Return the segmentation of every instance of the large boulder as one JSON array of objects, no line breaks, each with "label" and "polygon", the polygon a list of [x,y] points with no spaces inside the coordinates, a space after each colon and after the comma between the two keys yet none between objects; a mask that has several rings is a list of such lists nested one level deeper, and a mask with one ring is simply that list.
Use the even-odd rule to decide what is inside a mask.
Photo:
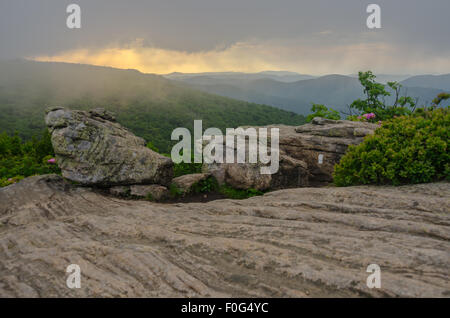
[{"label": "large boulder", "polygon": [[51,108],[47,110],[46,123],[52,135],[51,139],[55,151],[57,162],[62,171],[63,176],[68,179],[84,185],[107,186],[137,184],[158,184],[169,185],[173,175],[173,161],[147,148],[143,139],[135,135],[115,121],[114,115],[102,109],[90,111],[69,110],[61,108]]},{"label": "large boulder", "polygon": [[[236,188],[245,189],[253,188],[261,190],[311,186],[321,186],[332,182],[332,175],[335,164],[339,162],[349,145],[358,145],[366,135],[372,134],[378,125],[370,123],[341,120],[332,120],[316,117],[309,123],[298,127],[281,125],[267,126],[269,137],[271,128],[279,128],[279,169],[277,173],[264,175],[260,173],[261,163],[218,163],[206,164],[204,169],[212,174],[220,184],[226,183]],[[225,140],[223,149],[226,149]],[[270,136],[268,142],[270,146]]]}]

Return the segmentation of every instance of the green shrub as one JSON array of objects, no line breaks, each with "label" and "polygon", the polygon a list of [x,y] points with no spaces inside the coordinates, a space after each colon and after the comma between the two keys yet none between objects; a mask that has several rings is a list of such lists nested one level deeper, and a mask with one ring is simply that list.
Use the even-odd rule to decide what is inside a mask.
[{"label": "green shrub", "polygon": [[359,146],[350,146],[348,150],[334,170],[334,183],[338,186],[345,186],[363,184],[389,184],[398,185],[402,184],[430,182],[445,179],[450,180],[450,155],[448,147],[448,141],[450,137],[450,107],[431,110],[418,109],[413,115],[399,117],[383,122],[382,126],[376,130],[374,135],[367,136]]},{"label": "green shrub", "polygon": [[10,185],[14,183],[16,183],[25,178],[24,176],[16,176],[13,178],[1,178],[0,181],[0,187],[4,187]]},{"label": "green shrub", "polygon": [[341,119],[339,112],[331,108],[327,108],[327,107],[321,104],[313,104],[311,109],[312,113],[308,115],[306,120],[307,122],[311,122],[314,117],[320,117],[330,119],[337,120]]},{"label": "green shrub", "polygon": [[170,197],[175,198],[182,196],[185,193],[180,189],[179,189],[177,185],[173,183],[169,186]]},{"label": "green shrub", "polygon": [[159,149],[150,141],[149,141],[146,146],[148,148],[158,153],[159,153]]},{"label": "green shrub", "polygon": [[209,193],[217,191],[219,188],[218,182],[217,181],[214,177],[210,176],[210,177],[200,181],[193,185],[191,191],[194,193]]},{"label": "green shrub", "polygon": [[29,141],[23,142],[17,134],[10,136],[5,133],[0,134],[0,187],[9,185],[29,176],[53,173],[61,173],[56,163],[48,161],[54,158],[54,153],[49,132],[46,129],[43,134],[38,138],[34,137]]},{"label": "green shrub", "polygon": [[[194,160],[194,151],[192,148],[191,153],[191,161],[190,163],[182,162],[178,163],[174,163],[174,169],[173,167],[174,173],[174,177],[178,177],[184,175],[197,173],[201,173],[202,171],[203,163],[195,163]],[[180,155],[184,154],[181,150]],[[170,157],[172,156],[168,155],[166,156]]]},{"label": "green shrub", "polygon": [[203,164],[201,163],[188,163],[182,162],[180,163],[174,163],[174,169],[173,167],[174,173],[174,177],[178,177],[184,175],[197,173],[201,173]]},{"label": "green shrub", "polygon": [[245,190],[232,188],[231,186],[226,185],[222,185],[219,190],[220,193],[231,199],[244,199],[249,198],[255,196],[263,195],[264,193],[261,191],[252,188],[248,189]]}]

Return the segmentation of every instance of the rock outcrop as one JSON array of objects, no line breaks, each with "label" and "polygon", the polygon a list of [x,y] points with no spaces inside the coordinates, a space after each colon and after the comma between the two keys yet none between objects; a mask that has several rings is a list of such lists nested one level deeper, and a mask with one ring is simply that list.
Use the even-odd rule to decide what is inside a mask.
[{"label": "rock outcrop", "polygon": [[169,191],[166,187],[159,185],[134,185],[130,186],[130,192],[129,192],[131,196],[141,198],[145,198],[151,201],[160,201],[168,198],[169,196]]},{"label": "rock outcrop", "polygon": [[[378,125],[369,123],[343,120],[331,120],[316,117],[311,123],[296,127],[280,125],[274,126],[266,126],[269,132],[271,128],[279,128],[279,146],[280,150],[279,171],[272,175],[264,175],[260,173],[261,164],[246,163],[242,164],[226,163],[214,163],[205,165],[205,170],[211,173],[221,184],[226,183],[236,188],[244,189],[253,188],[260,190],[326,185],[332,181],[332,174],[334,166],[338,162],[349,146],[359,144],[365,136],[374,132]],[[270,137],[268,143],[270,144]]]},{"label": "rock outcrop", "polygon": [[107,187],[117,185],[144,184],[154,184],[169,185],[172,178],[173,172],[173,164],[171,160],[147,148],[143,139],[136,136],[119,124],[115,122],[114,115],[102,109],[97,109],[90,111],[68,110],[60,108],[52,108],[47,111],[46,123],[52,135],[52,142],[56,155],[58,165],[61,169],[64,177],[83,185]]},{"label": "rock outcrop", "polygon": [[146,199],[150,201],[163,201],[169,198],[170,194],[169,190],[165,187],[160,185],[153,184],[151,185],[142,185],[120,186],[116,186],[109,188],[109,193],[115,196],[120,197],[138,199]]},{"label": "rock outcrop", "polygon": [[207,173],[196,173],[192,174],[189,174],[178,177],[173,179],[172,183],[176,186],[178,190],[182,192],[183,194],[187,194],[191,191],[193,186],[194,186],[200,182],[205,180],[211,176],[211,174]]},{"label": "rock outcrop", "polygon": [[[367,297],[450,297],[450,199],[450,183],[441,183],[396,187],[306,188],[283,190],[245,200],[222,200],[199,204],[161,204],[144,201],[123,200],[102,195],[85,187],[77,188],[56,175],[30,177],[0,190],[0,297]],[[77,263],[81,269],[81,289],[68,289],[66,267]],[[368,264],[378,264],[381,269],[381,288],[369,289],[366,284]]]}]

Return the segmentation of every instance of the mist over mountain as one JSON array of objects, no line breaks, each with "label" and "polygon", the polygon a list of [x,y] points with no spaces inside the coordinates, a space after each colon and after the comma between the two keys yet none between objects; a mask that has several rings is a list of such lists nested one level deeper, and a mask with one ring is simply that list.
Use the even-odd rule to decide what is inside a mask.
[{"label": "mist over mountain", "polygon": [[[311,103],[320,103],[346,113],[349,106],[355,99],[363,97],[362,87],[355,77],[340,75],[329,75],[315,78],[311,76],[290,72],[282,72],[270,71],[250,74],[233,72],[189,74],[175,73],[164,76],[145,74],[135,70],[126,70],[78,64],[37,62],[22,60],[0,62],[0,129],[11,134],[17,131],[21,137],[28,138],[39,133],[44,127],[43,114],[47,106],[63,106],[68,108],[87,109],[102,107],[117,113],[119,122],[164,151],[169,149],[171,131],[177,127],[186,127],[192,129],[194,119],[202,119],[206,127],[217,127],[221,129],[243,125],[288,124],[298,125],[304,123],[304,117],[292,113],[304,115],[310,113]],[[419,99],[419,104],[429,103],[437,94],[449,87],[446,81],[450,75],[441,76],[416,76],[402,82],[405,86],[402,93]],[[392,101],[392,96],[387,101]]]},{"label": "mist over mountain", "polygon": [[[219,95],[251,102],[267,104],[282,109],[305,115],[309,113],[312,103],[324,104],[337,110],[347,112],[349,106],[355,99],[363,97],[363,89],[356,77],[333,74],[315,78],[304,79],[291,82],[283,82],[261,73],[257,73],[258,78],[252,79],[253,74],[235,76],[233,73],[215,73],[213,77],[207,73],[191,74],[185,76],[179,73],[171,78],[184,83],[196,89]],[[417,81],[412,85],[407,81],[401,82],[404,86],[400,93],[418,99],[419,104],[429,104],[437,94],[450,89],[440,89],[436,81],[435,87],[421,87]],[[404,75],[389,75],[383,74],[380,82],[404,79]],[[394,103],[394,95],[386,98],[387,103]],[[441,85],[445,88],[445,81]]]},{"label": "mist over mountain", "polygon": [[[388,84],[386,83],[392,81],[400,82],[411,77],[411,75],[399,74],[375,74],[377,79],[377,82],[384,84]],[[358,74],[351,74],[350,77],[358,78]]]},{"label": "mist over mountain", "polygon": [[188,80],[197,81],[202,79],[207,80],[212,79],[219,82],[223,84],[229,83],[231,84],[235,81],[248,81],[262,79],[272,79],[281,82],[293,82],[301,80],[310,79],[315,78],[315,76],[286,71],[264,71],[262,72],[254,73],[232,72],[216,72],[194,73],[181,73],[177,72],[164,75],[163,76],[169,79],[178,80]]},{"label": "mist over mountain", "polygon": [[193,128],[193,120],[202,119],[204,127],[216,127],[222,129],[244,125],[288,124],[298,125],[304,123],[304,117],[272,107],[240,101],[195,90],[158,75],[144,74],[134,70],[125,70],[87,65],[60,63],[51,63],[17,60],[0,62],[0,133],[5,131],[11,134],[17,131],[20,136],[27,139],[34,135],[40,135],[45,126],[44,122],[45,108],[49,106],[61,106],[74,109],[91,109],[99,107],[115,112],[120,123],[148,141],[152,141],[161,151],[169,151],[172,129],[179,127]]},{"label": "mist over mountain", "polygon": [[441,90],[450,91],[450,74],[445,74],[443,75],[424,75],[414,76],[402,81],[402,84],[406,86],[420,87],[440,89]]}]

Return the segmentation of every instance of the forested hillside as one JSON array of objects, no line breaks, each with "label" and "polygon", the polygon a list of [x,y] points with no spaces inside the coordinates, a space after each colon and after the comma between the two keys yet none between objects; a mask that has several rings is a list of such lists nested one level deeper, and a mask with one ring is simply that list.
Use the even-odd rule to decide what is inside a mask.
[{"label": "forested hillside", "polygon": [[33,136],[40,136],[44,127],[44,111],[47,106],[62,106],[75,109],[88,109],[99,107],[115,112],[120,123],[130,129],[136,134],[151,142],[162,152],[168,152],[171,144],[170,137],[173,128],[184,127],[192,129],[194,119],[202,119],[204,127],[217,127],[221,129],[243,125],[289,124],[298,125],[304,123],[304,117],[268,106],[245,102],[197,91],[156,75],[143,74],[135,70],[123,70],[85,65],[58,63],[47,63],[19,60],[0,63],[0,132],[16,133],[24,139],[29,139]]}]

